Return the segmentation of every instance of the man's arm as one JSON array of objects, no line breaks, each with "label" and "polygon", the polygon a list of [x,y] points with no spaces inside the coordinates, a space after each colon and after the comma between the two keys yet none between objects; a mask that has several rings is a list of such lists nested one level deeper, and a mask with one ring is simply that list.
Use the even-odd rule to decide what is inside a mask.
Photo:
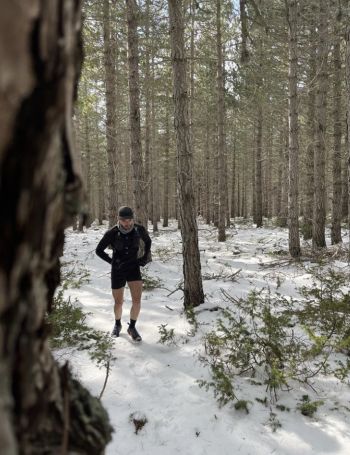
[{"label": "man's arm", "polygon": [[112,239],[111,232],[109,231],[105,233],[105,234],[98,244],[95,251],[98,256],[102,259],[110,264],[112,263],[112,259],[105,251],[105,250],[111,243]]},{"label": "man's arm", "polygon": [[147,264],[147,263],[151,261],[149,254],[150,253],[152,241],[146,229],[142,226],[141,230],[140,235],[144,243],[144,254],[138,261],[139,265],[143,266]]},{"label": "man's arm", "polygon": [[145,254],[143,255],[147,256],[151,249],[152,240],[151,239],[146,229],[144,229],[143,236],[143,240],[145,244]]}]

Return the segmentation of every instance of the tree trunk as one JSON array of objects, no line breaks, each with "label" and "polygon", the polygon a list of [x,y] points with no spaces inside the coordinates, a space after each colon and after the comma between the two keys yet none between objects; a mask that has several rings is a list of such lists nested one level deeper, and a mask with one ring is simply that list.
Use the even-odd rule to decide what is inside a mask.
[{"label": "tree trunk", "polygon": [[240,0],[240,12],[241,34],[241,52],[240,59],[242,64],[248,62],[249,58],[249,52],[247,47],[248,29],[248,21],[246,7],[247,0]]},{"label": "tree trunk", "polygon": [[[152,173],[152,183],[151,187],[152,191],[152,220],[153,232],[158,232],[159,208],[160,201],[159,192],[159,170],[158,149],[156,145],[156,118],[155,114],[156,112],[155,101],[154,84],[152,84],[151,95],[151,140],[152,144],[151,151]],[[152,82],[154,79],[154,62],[152,58]]]},{"label": "tree trunk", "polygon": [[0,60],[2,64],[2,76],[0,82],[0,199],[1,203],[0,290],[0,445],[2,455],[34,455],[61,453],[102,454],[111,434],[108,418],[98,399],[92,397],[70,374],[67,367],[60,368],[50,353],[47,336],[46,313],[52,306],[55,289],[59,282],[59,257],[63,252],[64,230],[79,206],[80,180],[76,172],[71,131],[72,101],[75,95],[81,59],[80,20],[80,2],[72,0],[53,0],[49,2],[6,2],[2,6],[0,18]]},{"label": "tree trunk", "polygon": [[232,158],[232,166],[231,173],[232,177],[231,184],[231,218],[235,219],[236,215],[237,217],[236,208],[239,202],[237,201],[236,194],[236,128],[234,124],[234,137],[233,141]]},{"label": "tree trunk", "polygon": [[205,214],[204,216],[207,224],[210,224],[211,220],[212,210],[211,198],[210,183],[210,149],[211,145],[210,136],[210,124],[209,107],[207,107],[206,123],[205,142],[204,149],[205,147],[204,154],[205,165],[204,168],[204,200]]},{"label": "tree trunk", "polygon": [[315,192],[313,226],[313,248],[321,248],[326,246],[325,235],[325,221],[326,217],[325,204],[326,195],[325,186],[325,159],[326,145],[325,141],[326,127],[326,97],[328,85],[327,84],[327,60],[328,48],[327,41],[328,37],[327,28],[327,13],[326,0],[319,0],[319,37],[317,59],[317,82],[316,105],[316,139],[314,169]]},{"label": "tree trunk", "polygon": [[90,141],[89,122],[87,116],[84,116],[84,128],[85,150],[85,172],[86,170],[85,188],[86,208],[87,216],[86,223],[87,227],[90,227],[93,220],[93,207],[91,195],[92,182],[91,173],[91,163],[92,153]]},{"label": "tree trunk", "polygon": [[105,85],[106,113],[106,132],[107,154],[108,178],[108,214],[109,228],[117,223],[117,212],[118,204],[116,176],[117,145],[116,134],[116,46],[114,28],[111,31],[112,16],[110,13],[110,0],[104,0],[103,5],[104,51]]},{"label": "tree trunk", "polygon": [[178,171],[178,186],[179,208],[182,242],[184,282],[184,308],[200,305],[204,300],[204,295],[202,285],[200,257],[198,246],[198,236],[193,189],[193,159],[190,147],[190,138],[188,108],[189,108],[186,75],[186,62],[184,44],[184,26],[181,0],[168,0],[169,10],[169,23],[172,55],[174,112],[174,124],[176,140]]},{"label": "tree trunk", "polygon": [[147,203],[147,192],[148,182],[145,182],[141,140],[140,105],[139,67],[139,42],[137,29],[138,21],[138,8],[136,0],[126,0],[127,10],[128,34],[128,59],[129,81],[129,104],[131,160],[133,176],[133,188],[134,206],[136,214],[136,220],[147,228],[148,224]]},{"label": "tree trunk", "polygon": [[333,53],[334,75],[334,82],[333,86],[334,94],[334,105],[333,114],[334,128],[333,133],[334,139],[333,162],[333,187],[332,210],[331,241],[332,244],[336,244],[342,242],[341,232],[342,200],[342,180],[341,157],[342,124],[341,117],[342,110],[341,95],[341,66],[339,25],[337,20],[334,27],[334,48]]},{"label": "tree trunk", "polygon": [[217,84],[218,102],[217,100],[218,136],[217,146],[218,148],[218,180],[219,186],[218,190],[219,196],[218,231],[218,241],[222,242],[226,240],[226,220],[227,198],[227,187],[225,155],[225,125],[224,127],[225,113],[224,86],[224,74],[223,57],[222,44],[221,21],[221,0],[216,0],[216,11],[217,53]]},{"label": "tree trunk", "polygon": [[154,171],[151,165],[152,148],[154,144],[151,145],[151,103],[150,86],[152,83],[152,90],[154,90],[153,85],[153,80],[151,80],[150,59],[150,48],[151,44],[150,37],[150,0],[146,0],[145,5],[145,57],[144,83],[145,101],[145,180],[147,183],[147,189],[148,215],[152,214],[153,219],[153,196],[152,192],[153,190],[151,182]]},{"label": "tree trunk", "polygon": [[265,171],[265,186],[264,184],[265,189],[264,193],[265,201],[264,199],[265,213],[267,218],[270,219],[271,217],[272,199],[273,195],[272,190],[272,167],[273,165],[272,160],[273,138],[273,131],[272,126],[270,121],[269,126],[267,131],[266,148],[265,167],[264,165]]},{"label": "tree trunk", "polygon": [[278,220],[278,225],[281,227],[287,227],[288,215],[288,174],[289,152],[289,134],[287,134],[287,130],[285,130],[284,135],[284,156],[282,170],[282,188],[281,205],[281,209]]},{"label": "tree trunk", "polygon": [[284,131],[281,129],[279,133],[279,147],[277,176],[276,193],[276,201],[275,210],[278,221],[279,223],[279,218],[281,213],[282,201],[282,192],[283,180],[284,146]]},{"label": "tree trunk", "polygon": [[263,110],[260,102],[259,101],[257,116],[257,124],[256,147],[256,157],[255,164],[256,162],[255,181],[255,197],[256,203],[255,222],[258,228],[263,226],[262,215],[262,132],[263,114]]},{"label": "tree trunk", "polygon": [[[346,102],[347,124],[347,128],[346,132],[347,142],[346,140],[347,148],[347,152],[348,184],[348,220],[348,224],[349,238],[350,236],[350,175],[350,120],[350,88],[349,84],[350,78],[350,25],[349,18],[349,12],[346,17],[347,19],[346,26],[345,41],[346,45],[345,54],[345,63],[346,79],[347,83],[346,88]],[[349,240],[349,260],[350,262],[350,237]],[[349,9],[349,5],[350,1],[347,1],[347,5]]]},{"label": "tree trunk", "polygon": [[[347,155],[346,155],[343,161],[342,176],[342,218],[343,220],[347,220],[348,214],[349,213],[348,208],[349,197],[348,196],[349,191],[348,184],[348,177],[349,179],[347,160],[348,159]],[[347,129],[345,132],[345,146],[346,154],[349,146],[348,134],[347,136]]]},{"label": "tree trunk", "polygon": [[170,136],[169,113],[169,103],[168,101],[169,97],[167,96],[166,108],[165,125],[164,150],[163,181],[163,227],[168,227],[169,223],[169,186],[170,188],[169,179],[169,162],[170,158],[169,154],[170,146]]},{"label": "tree trunk", "polygon": [[[308,75],[307,112],[306,124],[308,139],[306,150],[305,165],[305,178],[304,191],[303,224],[302,228],[304,241],[312,239],[313,231],[314,192],[314,166],[316,125],[315,122],[315,94],[314,83],[316,76],[316,46],[313,41],[311,45]],[[314,25],[312,25],[311,34],[316,33]]]},{"label": "tree trunk", "polygon": [[288,206],[289,230],[289,252],[293,258],[299,258],[301,253],[300,249],[299,226],[298,193],[299,154],[298,139],[298,109],[297,86],[297,69],[298,65],[297,52],[297,0],[288,0],[287,13],[289,36],[289,183]]}]

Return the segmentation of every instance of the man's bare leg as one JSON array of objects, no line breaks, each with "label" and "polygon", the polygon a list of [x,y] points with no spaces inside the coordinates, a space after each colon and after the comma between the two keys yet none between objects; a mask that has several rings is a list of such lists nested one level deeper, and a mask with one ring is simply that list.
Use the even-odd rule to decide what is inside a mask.
[{"label": "man's bare leg", "polygon": [[130,312],[130,324],[128,330],[128,334],[132,337],[134,341],[141,341],[141,336],[137,331],[135,327],[136,322],[140,312],[141,306],[142,285],[142,281],[132,281],[128,282],[129,287],[132,299],[132,306]]},{"label": "man's bare leg", "polygon": [[140,279],[139,281],[132,281],[128,282],[128,285],[130,290],[132,301],[132,306],[130,312],[130,319],[136,321],[139,315],[141,307],[141,300],[143,283]]},{"label": "man's bare leg", "polygon": [[124,287],[117,289],[112,289],[112,292],[114,300],[114,311],[116,321],[121,319],[124,299]]}]

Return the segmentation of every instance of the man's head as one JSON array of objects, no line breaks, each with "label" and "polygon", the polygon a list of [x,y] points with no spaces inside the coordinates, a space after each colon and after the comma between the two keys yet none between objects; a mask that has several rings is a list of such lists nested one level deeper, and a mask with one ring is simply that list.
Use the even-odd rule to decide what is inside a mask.
[{"label": "man's head", "polygon": [[124,206],[123,206],[119,208],[118,213],[118,219],[120,223],[123,228],[128,230],[129,229],[133,226],[134,222],[134,215],[133,211],[130,207]]}]

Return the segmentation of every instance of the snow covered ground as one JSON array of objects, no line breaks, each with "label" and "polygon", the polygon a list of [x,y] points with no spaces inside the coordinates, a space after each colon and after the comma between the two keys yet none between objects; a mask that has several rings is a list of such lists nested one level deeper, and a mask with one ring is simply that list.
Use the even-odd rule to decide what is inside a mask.
[{"label": "snow covered ground", "polygon": [[[207,302],[196,309],[199,327],[195,335],[191,336],[191,326],[183,313],[182,292],[176,290],[182,278],[181,238],[174,222],[169,228],[160,228],[159,234],[152,236],[153,262],[147,266],[147,275],[161,281],[160,287],[151,291],[144,291],[142,309],[137,326],[143,338],[142,344],[134,344],[126,333],[130,304],[130,295],[127,289],[123,317],[123,330],[120,338],[115,340],[115,360],[102,400],[109,413],[114,432],[113,439],[106,449],[106,455],[116,455],[128,453],[155,455],[209,455],[255,454],[301,455],[330,454],[345,455],[350,453],[350,387],[330,378],[315,379],[316,395],[312,390],[299,386],[289,392],[280,392],[279,403],[289,407],[289,411],[272,410],[283,427],[273,431],[269,422],[271,409],[254,398],[267,396],[264,386],[253,386],[241,379],[237,383],[238,398],[250,401],[249,414],[235,410],[233,404],[219,408],[211,390],[206,391],[198,386],[197,379],[211,379],[208,369],[197,357],[203,353],[203,335],[214,326],[220,312],[207,311],[216,306],[225,306],[222,289],[236,297],[244,297],[253,288],[260,289],[269,286],[283,294],[297,297],[297,288],[311,281],[304,268],[295,266],[261,267],[262,263],[277,260],[269,253],[287,249],[288,232],[284,229],[274,228],[256,229],[242,224],[228,230],[228,242],[219,244],[216,240],[216,229],[200,223],[199,237],[203,276],[207,278],[225,274],[226,279],[205,279],[203,283]],[[91,313],[87,320],[94,328],[110,332],[114,324],[113,305],[110,288],[109,266],[93,253],[107,226],[91,228],[82,234],[67,230],[64,260],[82,261],[91,273],[90,282],[79,289],[67,291],[73,297],[77,297],[86,312]],[[75,352],[71,360],[73,371],[93,394],[100,395],[106,372],[95,367],[84,352]],[[296,407],[303,394],[325,401],[312,418],[303,416]],[[160,336],[158,328],[162,324],[167,324],[167,329],[173,328],[177,345],[169,346],[158,343]],[[132,417],[145,417],[148,421],[136,435]],[[240,270],[233,281],[230,277]]]}]

